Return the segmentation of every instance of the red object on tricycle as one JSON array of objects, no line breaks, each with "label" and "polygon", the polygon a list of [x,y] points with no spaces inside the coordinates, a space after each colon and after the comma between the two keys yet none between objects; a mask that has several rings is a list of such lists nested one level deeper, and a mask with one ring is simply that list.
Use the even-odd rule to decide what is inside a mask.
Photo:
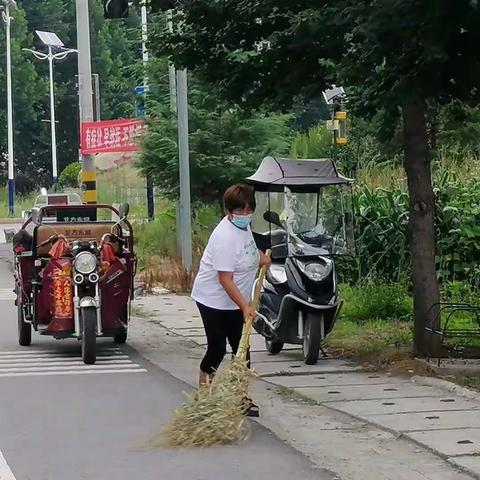
[{"label": "red object on tricycle", "polygon": [[[32,328],[39,333],[57,338],[78,338],[82,345],[82,358],[86,364],[96,363],[96,337],[112,337],[116,343],[126,343],[136,265],[132,225],[127,221],[128,205],[123,203],[118,210],[108,205],[64,205],[46,206],[33,211],[31,216],[15,236],[13,242],[15,265],[15,288],[17,296],[16,302],[18,309],[18,335],[20,346],[30,346]],[[114,214],[119,220],[97,220],[101,210]]]}]

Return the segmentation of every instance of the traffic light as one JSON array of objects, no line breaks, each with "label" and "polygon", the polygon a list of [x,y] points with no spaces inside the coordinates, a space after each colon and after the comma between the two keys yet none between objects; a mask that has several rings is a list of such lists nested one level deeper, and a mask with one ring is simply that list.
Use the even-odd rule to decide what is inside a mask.
[{"label": "traffic light", "polygon": [[104,18],[109,19],[124,18],[128,17],[129,7],[128,0],[103,0],[104,10]]}]

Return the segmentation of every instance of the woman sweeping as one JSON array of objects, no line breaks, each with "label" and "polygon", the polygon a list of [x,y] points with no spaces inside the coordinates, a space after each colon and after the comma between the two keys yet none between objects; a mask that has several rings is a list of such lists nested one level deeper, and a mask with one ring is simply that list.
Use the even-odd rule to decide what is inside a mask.
[{"label": "woman sweeping", "polygon": [[[265,265],[270,266],[270,258],[257,248],[250,227],[252,216],[256,206],[254,192],[249,186],[239,184],[229,187],[224,195],[225,216],[213,231],[201,260],[199,271],[193,286],[192,297],[196,302],[203,321],[208,343],[207,351],[200,365],[200,384],[207,383],[209,379],[218,369],[226,353],[226,340],[230,345],[234,354],[237,351],[241,338],[244,321],[255,318],[255,312],[250,303],[251,295],[258,267]],[[245,415],[259,417],[259,408],[249,399],[245,399]]]}]

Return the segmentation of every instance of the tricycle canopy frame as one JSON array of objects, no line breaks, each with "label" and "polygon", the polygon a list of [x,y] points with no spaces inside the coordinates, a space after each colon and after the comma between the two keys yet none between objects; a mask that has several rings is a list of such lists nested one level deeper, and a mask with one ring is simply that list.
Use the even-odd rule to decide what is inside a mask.
[{"label": "tricycle canopy frame", "polygon": [[[80,205],[49,205],[38,208],[38,218],[40,218],[40,224],[43,224],[42,217],[54,214],[59,211],[66,212],[76,212],[84,210],[86,212],[93,210],[102,210],[100,209],[108,210],[115,214],[119,219],[116,223],[125,225],[130,239],[129,246],[129,250],[133,252],[133,228],[130,222],[125,218],[121,218],[122,212],[114,207],[107,204],[84,204]],[[47,222],[51,226],[56,223],[61,224],[75,223],[79,225],[83,223],[97,223],[97,221],[89,222],[91,221],[81,222],[55,221],[57,222]],[[29,217],[22,226],[22,229],[26,229],[29,225],[34,223],[32,217]],[[126,211],[128,215],[128,208]],[[98,221],[100,224],[102,221]]]}]

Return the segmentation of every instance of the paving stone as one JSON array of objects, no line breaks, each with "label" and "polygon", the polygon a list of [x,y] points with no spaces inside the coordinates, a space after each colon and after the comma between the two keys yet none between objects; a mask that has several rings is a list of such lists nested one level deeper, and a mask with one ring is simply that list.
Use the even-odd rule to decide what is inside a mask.
[{"label": "paving stone", "polygon": [[466,456],[459,456],[447,459],[449,462],[460,467],[468,470],[474,474],[480,477],[480,456],[473,456],[470,455]]},{"label": "paving stone", "polygon": [[189,328],[198,328],[202,327],[201,319],[195,319],[187,316],[181,315],[167,315],[163,317],[154,317],[154,319],[158,321],[165,327],[169,329],[173,329],[178,328],[178,329]]},{"label": "paving stone", "polygon": [[408,434],[409,437],[444,455],[450,456],[459,455],[463,455],[480,454],[480,428],[461,428],[459,429],[452,429],[431,431],[413,432]]},{"label": "paving stone", "polygon": [[329,402],[329,406],[353,415],[365,418],[372,416],[386,414],[393,414],[415,412],[428,412],[462,410],[480,410],[480,404],[476,402],[452,395],[453,396],[445,395],[439,390],[439,397],[411,398],[406,398],[374,400],[366,400],[335,402]]},{"label": "paving stone", "polygon": [[386,383],[387,384],[373,385],[332,386],[323,386],[311,388],[295,388],[296,391],[313,399],[321,403],[343,400],[350,401],[376,399],[382,399],[386,400],[410,397],[425,397],[429,396],[434,397],[439,395],[438,390],[431,387],[423,386],[418,386],[410,384],[394,385]]},{"label": "paving stone", "polygon": [[296,360],[290,359],[284,362],[274,361],[276,362],[265,362],[256,364],[255,368],[260,375],[277,375],[284,373],[288,375],[305,375],[320,374],[328,372],[334,373],[347,372],[353,372],[362,368],[353,366],[341,360],[331,359],[325,359],[320,361],[315,365],[307,365],[301,360]]},{"label": "paving stone", "polygon": [[403,432],[436,430],[473,427],[474,428],[480,428],[480,414],[476,413],[469,416],[464,410],[460,411],[444,411],[413,413],[405,413],[394,415],[386,415],[370,416],[369,419],[377,424],[389,429]]},{"label": "paving stone", "polygon": [[252,357],[256,363],[288,362],[291,361],[299,361],[303,360],[303,356],[302,349],[297,346],[292,344],[293,345],[287,345],[279,354],[273,355],[269,353],[265,350],[265,347],[260,350],[251,349]]},{"label": "paving stone", "polygon": [[326,373],[322,375],[283,376],[266,378],[266,381],[291,388],[298,388],[303,387],[307,388],[316,387],[351,386],[358,385],[385,385],[389,386],[396,385],[396,386],[411,385],[410,381],[406,379],[394,378],[371,374],[366,374],[362,372],[361,374],[357,373],[335,374],[337,373]]}]

